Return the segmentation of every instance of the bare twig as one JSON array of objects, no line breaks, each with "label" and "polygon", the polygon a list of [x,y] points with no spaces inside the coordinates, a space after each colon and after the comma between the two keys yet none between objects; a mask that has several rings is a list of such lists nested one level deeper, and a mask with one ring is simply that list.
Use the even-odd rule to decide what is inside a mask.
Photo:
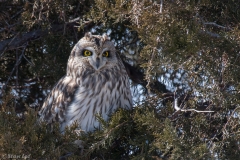
[{"label": "bare twig", "polygon": [[158,12],[162,13],[163,1],[164,0],[160,0],[160,11]]},{"label": "bare twig", "polygon": [[214,22],[206,22],[202,24],[207,25],[212,25],[219,28],[228,30],[232,30],[230,28],[217,24]]},{"label": "bare twig", "polygon": [[22,51],[22,53],[18,58],[16,61],[15,65],[10,74],[7,81],[6,81],[5,85],[3,89],[6,89],[6,87],[9,81],[12,76],[12,75],[20,63],[23,56],[26,48],[28,44],[29,43],[26,43]]},{"label": "bare twig", "polygon": [[[18,80],[18,66],[20,63],[18,59],[18,48],[16,51],[16,73],[15,86],[17,87],[19,85]],[[17,98],[18,97],[14,96],[15,101],[14,106],[16,109],[16,105],[17,103],[16,102]],[[23,53],[22,54],[23,56]],[[17,65],[17,63],[18,63],[18,64]]]},{"label": "bare twig", "polygon": [[229,134],[227,130],[227,128],[226,128],[229,123],[229,122],[233,116],[237,109],[238,110],[240,107],[239,105],[238,107],[236,107],[228,118],[228,119],[222,130],[223,130],[224,135],[229,136]]},{"label": "bare twig", "polygon": [[19,23],[14,23],[16,24],[8,25],[7,27],[0,29],[0,33],[1,32],[8,30],[9,30],[15,26],[21,24]]},{"label": "bare twig", "polygon": [[151,88],[150,85],[151,81],[151,77],[150,72],[152,71],[153,67],[152,68],[152,63],[154,56],[154,51],[151,56],[151,58],[149,62],[148,67],[146,74],[147,83],[146,87],[148,90],[148,94],[152,93],[151,92]]},{"label": "bare twig", "polygon": [[205,30],[201,30],[200,33],[201,34],[206,34],[214,38],[220,38],[221,36],[219,34],[215,33]]},{"label": "bare twig", "polygon": [[183,109],[179,107],[178,106],[177,102],[178,104],[178,98],[175,97],[175,93],[174,95],[174,109],[177,111],[175,112],[180,111],[186,112],[189,111],[193,111],[199,113],[206,113],[215,112],[213,111],[201,111],[194,109]]},{"label": "bare twig", "polygon": [[24,10],[23,9],[19,11],[17,13],[11,17],[11,19],[13,19],[22,13]]},{"label": "bare twig", "polygon": [[31,61],[29,60],[28,59],[23,53],[23,58],[32,66],[36,65]]},{"label": "bare twig", "polygon": [[198,13],[196,16],[197,17],[200,19],[199,23],[201,23],[203,25],[204,29],[199,32],[202,34],[206,34],[214,38],[220,38],[221,36],[219,34],[211,32],[206,29],[206,25],[211,25],[215,27],[219,28],[223,30],[228,31],[232,30],[231,28],[220,25],[214,22],[205,22],[205,21],[201,16],[200,17]]},{"label": "bare twig", "polygon": [[77,17],[77,18],[70,20],[69,21],[67,24],[75,23],[80,21],[80,17]]}]

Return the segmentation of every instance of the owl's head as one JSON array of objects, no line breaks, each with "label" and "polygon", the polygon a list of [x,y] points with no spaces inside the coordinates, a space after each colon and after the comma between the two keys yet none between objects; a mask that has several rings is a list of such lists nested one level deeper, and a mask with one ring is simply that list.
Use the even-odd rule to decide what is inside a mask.
[{"label": "owl's head", "polygon": [[85,36],[81,39],[79,41],[74,47],[71,53],[70,58],[74,58],[76,63],[76,61],[82,63],[80,64],[85,66],[83,67],[89,67],[97,71],[102,69],[103,68],[107,68],[112,66],[116,66],[114,65],[117,64],[118,60],[113,42],[110,41],[109,37],[105,34],[101,35],[103,36],[97,35],[93,35],[89,32],[85,34]]}]

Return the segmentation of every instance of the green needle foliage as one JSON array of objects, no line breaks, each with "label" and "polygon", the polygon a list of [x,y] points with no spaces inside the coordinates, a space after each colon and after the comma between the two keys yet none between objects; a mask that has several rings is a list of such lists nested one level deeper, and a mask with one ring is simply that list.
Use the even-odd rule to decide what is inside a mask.
[{"label": "green needle foliage", "polygon": [[[240,22],[239,1],[233,0],[189,0],[185,1],[175,0],[68,0],[27,0],[0,0],[0,7],[0,117],[0,158],[10,159],[16,156],[30,155],[29,159],[153,159],[157,160],[216,159],[225,159],[234,160],[240,158],[240,120],[239,116],[240,108],[240,37],[239,26]],[[94,132],[88,133],[76,132],[76,125],[66,129],[65,133],[60,133],[58,123],[51,126],[37,122],[37,112],[53,85],[65,74],[67,61],[72,48],[81,37],[88,31],[97,34],[108,33],[115,44],[120,56],[126,65],[132,85],[134,104],[134,108],[130,111],[120,109],[113,114],[108,121],[104,121],[100,115],[96,115],[102,126]],[[81,147],[74,143],[77,140],[81,141]]]}]

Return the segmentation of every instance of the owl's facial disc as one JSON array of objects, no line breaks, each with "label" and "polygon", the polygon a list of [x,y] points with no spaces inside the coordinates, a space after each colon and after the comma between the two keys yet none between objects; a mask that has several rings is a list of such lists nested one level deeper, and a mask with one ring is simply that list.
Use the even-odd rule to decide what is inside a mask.
[{"label": "owl's facial disc", "polygon": [[103,57],[102,53],[98,52],[92,47],[86,47],[84,51],[82,52],[85,53],[91,52],[91,54],[86,54],[88,55],[84,57],[88,58],[88,60],[90,64],[96,71],[101,69],[106,63],[106,59],[104,58]]}]

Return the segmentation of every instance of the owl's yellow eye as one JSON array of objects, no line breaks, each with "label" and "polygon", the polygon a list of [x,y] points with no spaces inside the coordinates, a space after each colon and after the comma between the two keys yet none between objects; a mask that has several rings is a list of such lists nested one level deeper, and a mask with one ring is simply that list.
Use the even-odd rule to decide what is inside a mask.
[{"label": "owl's yellow eye", "polygon": [[92,52],[88,50],[84,50],[83,52],[83,56],[87,56],[85,57],[90,56],[92,55]]},{"label": "owl's yellow eye", "polygon": [[103,52],[102,56],[107,57],[109,57],[109,51],[104,51],[106,52]]}]

